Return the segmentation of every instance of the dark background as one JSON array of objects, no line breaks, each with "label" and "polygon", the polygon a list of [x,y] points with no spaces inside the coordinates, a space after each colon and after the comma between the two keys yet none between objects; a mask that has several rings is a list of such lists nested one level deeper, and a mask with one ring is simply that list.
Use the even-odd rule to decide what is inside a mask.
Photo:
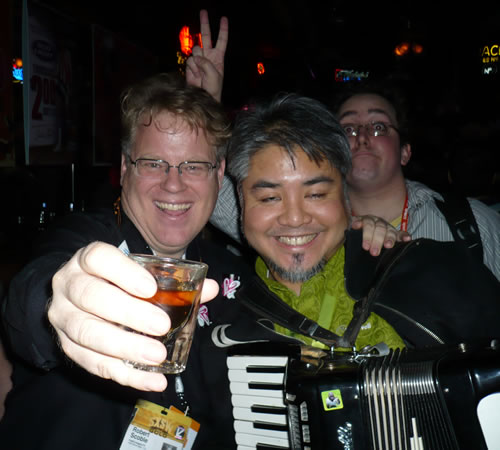
[{"label": "dark background", "polygon": [[[369,78],[385,78],[402,88],[411,105],[413,155],[407,175],[440,190],[456,190],[494,204],[499,202],[500,74],[486,76],[482,73],[481,50],[485,45],[500,44],[500,7],[484,1],[469,2],[463,6],[455,2],[403,1],[364,2],[360,1],[275,0],[244,2],[221,0],[171,2],[158,0],[129,2],[110,0],[38,0],[30,3],[49,9],[58,19],[75,25],[86,50],[82,53],[80,77],[84,78],[86,91],[81,98],[91,98],[93,71],[103,69],[92,67],[90,26],[97,25],[150,52],[157,57],[157,65],[144,67],[143,73],[178,70],[179,32],[183,25],[189,26],[192,34],[199,32],[199,9],[204,8],[209,11],[213,40],[217,37],[220,15],[229,17],[229,43],[226,55],[226,68],[223,103],[231,114],[253,99],[270,96],[279,91],[296,91],[329,103],[354,81],[341,83],[334,80],[336,68],[369,73]],[[20,245],[10,237],[19,233],[30,237],[36,235],[41,202],[46,202],[51,213],[56,216],[68,213],[72,187],[71,166],[65,164],[25,165],[22,133],[18,133],[14,142],[16,161],[15,168],[0,168],[0,188],[4,205],[0,235],[0,245]],[[109,164],[97,165],[92,162],[92,112],[88,101],[78,105],[82,131],[79,137],[78,157],[75,163],[74,208],[81,209],[111,203],[118,192],[119,145],[109,150],[114,154]],[[20,22],[21,0],[10,0],[12,29],[12,54],[19,55],[22,41]],[[397,57],[393,49],[403,41],[423,45],[423,54]],[[16,89],[12,129],[22,129],[21,90]],[[106,123],[97,123],[96,127],[118,139]],[[113,102],[118,86],[113,86],[106,100]],[[264,63],[265,75],[257,75],[257,62]],[[110,58],[127,58],[122,53]]]}]

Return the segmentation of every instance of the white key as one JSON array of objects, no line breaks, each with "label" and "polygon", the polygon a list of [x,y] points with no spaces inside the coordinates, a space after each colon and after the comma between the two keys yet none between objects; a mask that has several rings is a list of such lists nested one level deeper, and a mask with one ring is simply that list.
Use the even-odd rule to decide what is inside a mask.
[{"label": "white key", "polygon": [[238,370],[230,369],[228,372],[229,381],[244,382],[251,383],[264,383],[283,384],[284,378],[284,373],[276,373],[254,372],[248,372],[245,370]]},{"label": "white key", "polygon": [[233,410],[233,415],[234,419],[239,420],[243,420],[250,421],[254,423],[258,422],[262,422],[282,425],[286,425],[286,410],[281,414],[273,414],[257,412],[253,412],[250,408],[242,408],[235,407]]},{"label": "white key", "polygon": [[278,367],[282,367],[286,366],[289,357],[283,356],[232,356],[227,358],[227,365],[229,369],[245,369],[250,366],[259,366]]},{"label": "white key", "polygon": [[233,406],[238,407],[245,407],[249,408],[258,405],[278,407],[285,407],[283,400],[283,395],[279,397],[274,397],[264,396],[260,397],[252,395],[232,395],[232,402]]},{"label": "white key", "polygon": [[251,422],[241,421],[235,421],[234,425],[236,433],[235,437],[237,445],[245,445],[250,446],[259,444],[263,444],[281,446],[284,448],[289,448],[288,432],[284,431],[268,430],[260,428],[255,428]]},{"label": "white key", "polygon": [[260,396],[265,397],[267,396],[275,398],[283,398],[283,389],[276,390],[268,389],[250,389],[248,383],[240,382],[230,382],[230,388],[231,394],[238,394],[251,396],[255,397],[256,396]]}]

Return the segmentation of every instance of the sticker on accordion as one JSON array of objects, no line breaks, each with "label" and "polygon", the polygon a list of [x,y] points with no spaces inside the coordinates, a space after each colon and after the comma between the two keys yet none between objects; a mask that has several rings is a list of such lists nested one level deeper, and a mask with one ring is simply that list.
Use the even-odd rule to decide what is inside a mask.
[{"label": "sticker on accordion", "polygon": [[168,409],[147,401],[139,399],[136,404],[135,411],[130,424],[126,432],[121,445],[120,450],[135,450],[139,449],[148,450],[180,450],[187,446],[187,438],[191,425],[192,419],[177,411]]},{"label": "sticker on accordion", "polygon": [[343,408],[343,404],[342,397],[341,393],[339,389],[330,390],[321,392],[322,401],[325,411],[335,410]]}]

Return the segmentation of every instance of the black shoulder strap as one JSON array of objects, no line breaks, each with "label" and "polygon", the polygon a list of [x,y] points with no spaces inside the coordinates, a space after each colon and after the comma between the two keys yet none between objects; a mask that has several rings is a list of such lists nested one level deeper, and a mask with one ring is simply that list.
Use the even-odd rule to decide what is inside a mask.
[{"label": "black shoulder strap", "polygon": [[468,200],[463,196],[455,194],[446,193],[442,194],[444,202],[434,198],[435,203],[445,217],[455,241],[461,243],[478,259],[483,263],[483,249],[479,229]]},{"label": "black shoulder strap", "polygon": [[268,319],[277,324],[297,333],[308,336],[329,346],[347,348],[353,347],[361,326],[366,320],[369,314],[362,301],[358,302],[361,305],[352,312],[354,316],[346,331],[343,336],[339,336],[332,332],[320,326],[316,323],[292,308],[268,289],[264,282],[256,275],[249,283],[247,283],[238,290],[236,296],[241,303],[260,316]]}]

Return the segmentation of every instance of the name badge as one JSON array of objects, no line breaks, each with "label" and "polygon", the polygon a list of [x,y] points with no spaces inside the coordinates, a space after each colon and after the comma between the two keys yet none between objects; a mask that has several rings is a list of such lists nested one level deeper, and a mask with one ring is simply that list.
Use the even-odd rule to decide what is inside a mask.
[{"label": "name badge", "polygon": [[133,416],[122,441],[120,450],[172,450],[191,449],[195,440],[200,427],[199,423],[184,414],[179,410],[172,406],[168,409],[145,400],[139,399],[136,404]]}]

